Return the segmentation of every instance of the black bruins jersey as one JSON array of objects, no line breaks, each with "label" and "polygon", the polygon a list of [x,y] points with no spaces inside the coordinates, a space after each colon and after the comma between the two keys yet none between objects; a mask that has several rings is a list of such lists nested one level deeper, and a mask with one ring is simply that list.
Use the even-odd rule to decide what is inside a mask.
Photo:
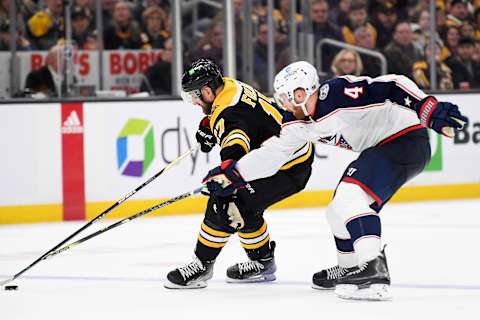
[{"label": "black bruins jersey", "polygon": [[[210,117],[210,128],[217,140],[221,148],[220,156],[222,161],[228,159],[238,160],[251,150],[259,148],[264,141],[274,135],[279,135],[281,129],[282,119],[282,114],[274,103],[270,99],[247,84],[231,78],[224,77],[224,88],[217,96],[212,105],[212,113]],[[307,165],[311,165],[313,158],[313,144],[307,143],[294,153],[290,160],[282,166],[281,170],[289,169],[299,164],[303,163]]]}]

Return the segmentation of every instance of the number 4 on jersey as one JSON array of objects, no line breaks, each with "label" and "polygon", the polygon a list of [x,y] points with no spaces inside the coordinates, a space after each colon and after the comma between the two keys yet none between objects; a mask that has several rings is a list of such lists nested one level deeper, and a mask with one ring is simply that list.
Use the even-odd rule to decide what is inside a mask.
[{"label": "number 4 on jersey", "polygon": [[344,89],[344,94],[352,98],[353,99],[358,99],[361,93],[362,95],[363,93],[363,87],[359,87],[355,86],[357,87],[345,88]]}]

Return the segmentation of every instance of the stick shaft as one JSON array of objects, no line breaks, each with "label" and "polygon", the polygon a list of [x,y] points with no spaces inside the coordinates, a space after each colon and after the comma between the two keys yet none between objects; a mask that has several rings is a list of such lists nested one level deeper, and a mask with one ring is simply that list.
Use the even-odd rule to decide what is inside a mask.
[{"label": "stick shaft", "polygon": [[128,199],[154,180],[159,176],[172,167],[178,163],[197,149],[199,145],[197,145],[186,152],[168,164],[154,175],[135,189],[127,194],[122,198],[113,204],[93,219],[59,243],[51,249],[46,252],[41,256],[34,261],[29,265],[9,279],[0,283],[2,286],[14,280],[20,276],[39,262],[43,260],[52,252],[58,249],[77,235],[92,225],[100,220],[104,217],[110,212]]}]

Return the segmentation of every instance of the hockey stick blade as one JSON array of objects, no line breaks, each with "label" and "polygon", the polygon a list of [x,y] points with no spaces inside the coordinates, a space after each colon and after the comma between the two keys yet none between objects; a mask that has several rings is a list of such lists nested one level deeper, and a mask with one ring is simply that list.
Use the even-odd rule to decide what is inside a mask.
[{"label": "hockey stick blade", "polygon": [[179,201],[187,198],[193,195],[200,193],[204,187],[203,186],[182,194],[153,206],[133,215],[123,219],[82,238],[50,253],[43,259],[47,259],[75,247],[84,242],[99,235],[117,227],[154,211]]},{"label": "hockey stick blade", "polygon": [[163,173],[178,163],[192,153],[196,151],[200,147],[197,145],[192,148],[169,163],[167,165],[146,181],[140,185],[134,190],[130,192],[123,197],[86,224],[59,243],[54,247],[46,252],[41,256],[34,261],[29,265],[13,276],[7,283],[13,281],[19,277],[28,270],[47,257],[51,253],[59,248],[86,229],[103,218],[111,211],[117,207],[139,191],[158,177]]}]

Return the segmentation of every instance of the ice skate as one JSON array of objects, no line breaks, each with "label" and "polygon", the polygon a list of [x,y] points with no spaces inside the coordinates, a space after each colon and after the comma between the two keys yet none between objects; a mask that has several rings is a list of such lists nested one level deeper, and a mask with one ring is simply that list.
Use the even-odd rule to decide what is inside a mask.
[{"label": "ice skate", "polygon": [[312,283],[312,288],[320,290],[331,290],[335,289],[335,285],[337,284],[337,280],[341,277],[346,275],[348,272],[353,270],[353,268],[346,268],[336,265],[336,266],[326,269],[321,270],[313,275]]},{"label": "ice skate", "polygon": [[238,263],[232,266],[227,269],[227,283],[246,283],[263,282],[274,281],[276,278],[275,274],[276,270],[276,266],[274,256],[275,243],[273,240],[270,244],[270,251],[264,258],[257,260],[250,260],[246,262]]},{"label": "ice skate", "polygon": [[168,273],[166,282],[164,283],[164,287],[170,289],[194,289],[205,288],[207,285],[207,281],[212,278],[213,274],[213,269],[214,261],[204,262],[198,259],[196,255],[193,256],[193,261],[187,264],[186,266],[178,268]]},{"label": "ice skate", "polygon": [[376,301],[385,300],[390,300],[391,296],[389,291],[390,283],[390,278],[384,250],[383,249],[378,257],[364,263],[358,267],[352,268],[344,277],[338,278],[335,293],[338,297],[343,299],[364,300],[372,300]]}]

